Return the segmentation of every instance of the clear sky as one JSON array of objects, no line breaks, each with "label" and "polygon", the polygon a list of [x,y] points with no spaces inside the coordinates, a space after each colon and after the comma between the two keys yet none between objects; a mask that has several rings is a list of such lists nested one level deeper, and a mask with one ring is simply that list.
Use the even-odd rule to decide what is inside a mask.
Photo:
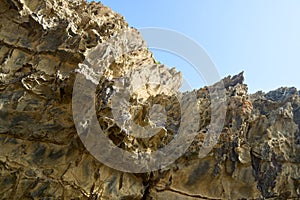
[{"label": "clear sky", "polygon": [[[224,1],[218,0],[155,0],[147,1],[129,0],[125,1],[115,0],[102,0],[101,2],[105,5],[124,16],[129,25],[137,28],[150,27],[160,27],[175,30],[186,35],[194,40],[204,48],[215,64],[219,72],[220,76],[234,75],[244,70],[246,79],[250,92],[254,92],[258,90],[269,91],[277,88],[281,86],[294,86],[300,89],[300,81],[299,77],[300,65],[300,0],[228,0]],[[205,82],[199,79],[184,60],[168,53],[155,50],[154,53],[156,59],[169,66],[174,66],[183,72],[185,79],[187,79],[192,88],[200,88]]]}]

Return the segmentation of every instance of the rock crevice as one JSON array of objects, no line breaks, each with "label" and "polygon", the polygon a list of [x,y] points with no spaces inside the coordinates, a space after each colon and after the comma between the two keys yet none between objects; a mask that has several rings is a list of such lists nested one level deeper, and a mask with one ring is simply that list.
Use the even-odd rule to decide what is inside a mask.
[{"label": "rock crevice", "polygon": [[[220,89],[218,83],[191,92],[183,93],[178,92],[182,78],[180,73],[157,62],[136,29],[130,28],[122,16],[114,12],[100,3],[88,3],[82,0],[1,0],[0,6],[0,199],[131,199],[260,199],[300,199],[300,92],[295,88],[281,88],[267,93],[261,92],[248,94],[243,73],[220,80],[226,90],[226,99],[218,99],[226,104],[226,119],[217,142],[207,154],[201,154],[202,145],[211,129],[213,96],[211,88]],[[87,95],[85,101],[95,100],[95,111],[87,110],[80,111],[85,113],[94,112],[104,135],[117,147],[138,157],[147,157],[152,153],[170,144],[178,135],[178,131],[183,125],[185,130],[191,127],[180,122],[184,119],[191,119],[185,113],[198,112],[200,119],[189,123],[197,125],[196,134],[184,154],[172,163],[157,170],[141,173],[127,173],[107,166],[100,162],[89,152],[77,133],[72,111],[74,84],[80,74],[95,86],[95,98]],[[153,127],[155,131],[151,137],[137,138],[137,133],[146,135]],[[195,106],[185,103],[191,98],[191,94],[195,95],[196,102]],[[90,123],[88,119],[80,124],[83,130]],[[82,93],[86,92],[85,85],[81,85]],[[135,92],[129,94],[127,88]],[[121,99],[128,94],[128,99]],[[178,96],[183,97],[182,103]],[[182,104],[186,110],[181,110]]]}]

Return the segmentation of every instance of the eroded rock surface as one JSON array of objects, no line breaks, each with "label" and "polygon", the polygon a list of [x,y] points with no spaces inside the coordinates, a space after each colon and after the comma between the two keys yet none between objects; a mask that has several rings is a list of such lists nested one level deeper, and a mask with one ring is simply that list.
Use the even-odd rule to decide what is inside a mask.
[{"label": "eroded rock surface", "polygon": [[[180,104],[176,95],[187,95],[192,93],[178,93],[182,77],[180,73],[156,62],[139,33],[134,28],[129,28],[124,18],[99,3],[90,3],[80,0],[1,0],[0,5],[0,174],[0,199],[7,199],[163,199],[300,199],[300,92],[295,88],[283,88],[267,93],[259,92],[249,96],[242,73],[222,80],[228,98],[218,100],[226,103],[227,111],[224,125],[217,143],[206,156],[200,155],[202,144],[209,131],[209,125],[211,121],[211,94],[208,86],[192,92],[196,95],[198,108],[186,108],[199,111],[200,121],[196,136],[186,152],[172,164],[162,169],[151,172],[136,174],[122,172],[104,165],[89,153],[78,136],[74,123],[72,111],[72,95],[74,82],[78,74],[84,75],[91,82],[96,80],[95,103],[97,119],[106,136],[118,147],[139,156],[141,151],[151,153],[167,145],[175,138],[180,125],[181,115]],[[148,138],[136,138],[131,134],[136,132],[135,125],[147,128],[157,128],[158,132],[155,136]],[[134,92],[126,103],[117,98],[127,81],[133,81],[132,88]],[[101,58],[93,64],[99,67],[92,68],[86,63],[92,50],[100,45],[94,56]],[[133,124],[121,116],[132,116]],[[114,109],[118,104],[120,109]],[[121,40],[121,36],[127,39]]]}]

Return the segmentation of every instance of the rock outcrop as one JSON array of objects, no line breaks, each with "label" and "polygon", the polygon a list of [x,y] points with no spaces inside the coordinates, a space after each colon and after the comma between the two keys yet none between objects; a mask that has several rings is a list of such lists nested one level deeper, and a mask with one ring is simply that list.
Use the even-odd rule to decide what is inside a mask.
[{"label": "rock outcrop", "polygon": [[[181,81],[180,73],[156,62],[137,30],[129,27],[123,17],[99,3],[88,3],[82,0],[1,0],[0,5],[0,194],[0,199],[144,199],[300,199],[300,92],[295,88],[283,88],[267,93],[259,92],[249,95],[244,80],[243,73],[224,79],[215,85],[182,94],[178,91]],[[178,130],[188,131],[192,123],[197,125],[196,135],[184,153],[171,164],[162,167],[153,171],[147,170],[148,164],[140,165],[147,168],[135,169],[137,173],[123,172],[121,166],[109,167],[98,160],[81,138],[89,138],[84,133],[90,122],[88,118],[84,124],[74,116],[74,107],[83,103],[74,99],[74,90],[82,91],[82,95],[89,94],[82,78],[75,90],[74,86],[79,76],[95,86],[95,96],[86,96],[85,102],[94,102],[96,118],[105,136],[118,148],[142,158],[166,146],[178,137]],[[209,125],[220,118],[222,127],[218,139],[210,151],[202,155],[203,143],[213,128]],[[213,119],[213,94],[211,88],[219,89],[219,83],[224,89],[227,95],[218,99],[217,110],[226,104],[223,122],[220,116]],[[152,127],[158,132],[151,137],[138,138],[133,134],[147,134]],[[197,111],[200,120],[193,121],[183,112],[192,113]],[[108,149],[101,154],[111,155],[111,160],[120,158]],[[195,95],[196,105],[186,103],[191,95]],[[77,112],[89,113],[82,104],[83,109]],[[135,92],[126,94],[128,87]],[[121,100],[124,96],[129,95],[129,99]],[[182,123],[185,118],[190,123]],[[81,129],[84,134],[77,134]]]}]

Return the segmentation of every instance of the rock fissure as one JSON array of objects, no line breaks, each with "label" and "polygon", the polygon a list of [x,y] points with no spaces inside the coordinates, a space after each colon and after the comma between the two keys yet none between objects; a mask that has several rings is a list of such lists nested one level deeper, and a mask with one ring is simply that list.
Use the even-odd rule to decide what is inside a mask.
[{"label": "rock fissure", "polygon": [[[158,190],[158,192],[170,191],[177,194],[188,197],[192,197],[196,199],[201,199],[216,200],[220,200],[222,199],[215,198],[211,198],[198,195],[194,195],[190,194],[180,191],[175,190],[171,188],[166,188],[168,189]],[[180,200],[180,197],[179,198]]]},{"label": "rock fissure", "polygon": [[[5,0],[0,2],[0,165],[0,199],[58,199],[141,200],[172,199],[300,199],[300,92],[295,88],[282,88],[266,93],[260,92],[250,95],[242,73],[222,79],[219,83],[190,92],[182,93],[178,92],[182,78],[180,73],[156,61],[137,30],[129,27],[123,17],[98,2],[88,3],[82,0]],[[197,123],[196,135],[183,155],[176,159],[174,163],[162,166],[162,169],[151,172],[137,173],[122,172],[106,165],[95,158],[87,149],[76,128],[86,130],[93,119],[97,121],[103,132],[110,143],[140,159],[135,160],[144,166],[141,157],[149,160],[152,153],[169,145],[177,138],[179,129],[190,130],[189,125]],[[101,77],[92,97],[83,84],[78,86],[84,96],[84,102],[95,102],[96,118],[86,118],[76,127],[72,108],[74,104],[74,82],[79,75],[92,75],[88,73],[93,71],[94,81]],[[213,102],[226,102],[227,110],[224,124],[219,137],[209,135],[213,129],[209,124],[220,119],[212,117],[213,112],[222,108],[212,108]],[[226,98],[214,98],[212,91],[219,91],[222,82],[226,92]],[[102,154],[112,155],[106,159],[113,161],[120,157],[108,148]],[[205,155],[200,151],[215,140],[216,144]],[[138,138],[138,133],[145,136],[152,127],[157,132],[151,132],[151,137]],[[162,158],[180,150],[182,144],[177,143],[178,147],[171,150]],[[195,93],[196,106],[186,103],[191,97]],[[201,116],[199,121],[189,118],[190,112]],[[82,109],[82,113],[93,113],[93,111]],[[99,51],[90,52],[97,47]],[[90,65],[86,65],[87,59]]]}]

